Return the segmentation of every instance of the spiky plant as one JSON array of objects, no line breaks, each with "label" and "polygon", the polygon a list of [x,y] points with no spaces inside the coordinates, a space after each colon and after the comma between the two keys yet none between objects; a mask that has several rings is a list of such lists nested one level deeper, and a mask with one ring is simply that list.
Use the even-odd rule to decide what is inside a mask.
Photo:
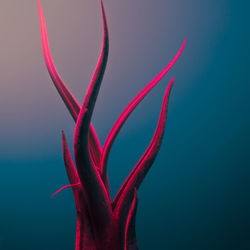
[{"label": "spiky plant", "polygon": [[113,201],[111,199],[107,171],[107,164],[111,148],[120,130],[131,113],[141,101],[149,92],[163,77],[171,68],[179,57],[185,45],[186,39],[177,54],[167,67],[157,76],[140,92],[135,97],[124,110],[118,118],[107,137],[107,138],[102,148],[98,137],[91,123],[91,119],[98,94],[105,70],[108,57],[109,45],[109,40],[107,20],[102,0],[101,5],[103,24],[103,42],[100,56],[86,95],[82,105],[80,106],[61,79],[55,68],[51,55],[48,41],[45,21],[41,6],[38,0],[41,32],[42,47],[47,68],[53,82],[58,92],[76,123],[74,135],[74,145],[73,147],[75,164],[73,163],[64,132],[62,132],[63,153],[66,170],[69,179],[70,185],[65,186],[56,192],[57,193],[63,189],[71,187],[73,191],[77,213],[76,246],[76,250],[90,249],[93,250],[118,250],[123,249],[127,250],[138,249],[135,228],[135,221],[137,206],[137,192],[142,182],[153,163],[159,150],[163,136],[166,121],[168,100],[170,92],[174,79],[171,80],[167,87],[164,97],[158,123],[153,137],[148,147],[123,184],[116,195]]}]

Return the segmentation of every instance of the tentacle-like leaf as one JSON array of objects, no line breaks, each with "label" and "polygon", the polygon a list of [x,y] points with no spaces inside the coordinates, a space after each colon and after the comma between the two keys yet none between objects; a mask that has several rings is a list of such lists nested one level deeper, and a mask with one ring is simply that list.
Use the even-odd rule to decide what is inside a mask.
[{"label": "tentacle-like leaf", "polygon": [[45,62],[49,73],[54,84],[65,104],[75,121],[77,120],[77,117],[80,111],[80,107],[79,105],[64,83],[63,82],[61,78],[57,72],[54,64],[53,61],[49,47],[46,25],[45,20],[41,6],[39,2],[37,0],[38,4],[40,21],[41,35],[42,45]]},{"label": "tentacle-like leaf", "polygon": [[125,250],[137,250],[138,248],[136,236],[136,232],[135,228],[136,222],[136,216],[138,201],[138,193],[136,189],[134,189],[134,196],[132,204],[129,212],[128,217],[126,224],[125,231]]},{"label": "tentacle-like leaf", "polygon": [[[74,195],[77,211],[81,211],[86,210],[86,206],[87,206],[84,196],[84,192],[76,169],[73,162],[68,146],[67,142],[66,137],[63,131],[62,132],[63,154],[64,158],[65,167],[68,177],[70,184],[68,187],[71,185],[73,186],[72,190]],[[78,186],[78,188],[74,188],[76,186]],[[62,190],[59,190],[57,193]]]},{"label": "tentacle-like leaf", "polygon": [[62,131],[62,137],[63,149],[63,153],[65,165],[66,170],[70,183],[74,185],[74,184],[79,183],[80,183],[80,180],[77,171],[75,167],[72,159],[70,153],[67,143],[66,137],[64,131]]},{"label": "tentacle-like leaf", "polygon": [[110,152],[112,146],[120,130],[127,119],[132,112],[136,107],[150,91],[163,77],[172,67],[175,63],[181,54],[184,48],[186,43],[186,38],[185,40],[181,47],[179,51],[167,67],[156,77],[140,92],[135,96],[135,97],[124,110],[120,115],[108,135],[103,147],[101,158],[100,168],[103,174],[102,179],[103,177],[105,185],[108,186],[108,182],[106,180],[105,182],[105,178],[107,175],[107,167],[108,159]]},{"label": "tentacle-like leaf", "polygon": [[[135,188],[138,190],[139,187],[146,175],[154,161],[159,151],[164,132],[165,128],[166,121],[167,115],[167,108],[169,96],[172,86],[174,79],[172,79],[169,84],[166,90],[159,119],[156,130],[150,144],[130,174],[127,178],[122,186],[118,192],[112,204],[113,210],[117,206],[124,206],[123,200],[125,195]],[[119,201],[119,205],[117,205],[118,203]],[[122,208],[117,208],[120,209]]]},{"label": "tentacle-like leaf", "polygon": [[103,44],[101,54],[95,71],[93,76],[85,98],[80,111],[76,124],[74,136],[74,152],[75,160],[80,180],[84,189],[89,207],[91,210],[92,218],[95,222],[97,224],[105,226],[111,221],[111,212],[110,199],[100,176],[91,159],[88,148],[88,133],[91,119],[96,101],[103,77],[108,57],[108,50],[109,46],[108,35],[108,30],[105,12],[104,9],[103,4],[101,1],[102,8],[102,12],[104,23],[103,28],[104,26]]},{"label": "tentacle-like leaf", "polygon": [[[63,82],[56,69],[52,58],[49,46],[48,38],[47,33],[46,24],[42,9],[39,1],[37,1],[39,10],[40,23],[41,33],[42,47],[45,61],[48,71],[55,86],[62,99],[69,111],[75,121],[77,120],[78,115],[80,111],[80,106],[74,97]],[[92,125],[90,125],[89,138],[91,156],[96,166],[99,166],[100,157],[101,153],[101,146],[98,138],[94,129]]]},{"label": "tentacle-like leaf", "polygon": [[[87,245],[90,240],[91,242],[92,235],[92,231],[90,223],[91,220],[88,209],[88,203],[87,205],[85,194],[76,169],[75,169],[70,153],[67,143],[66,137],[63,131],[62,130],[63,144],[63,151],[65,166],[68,177],[71,184],[62,188],[62,189],[55,193],[57,193],[60,191],[65,188],[71,187],[74,195],[77,212],[77,220],[76,243],[76,250],[82,250],[84,245],[82,244]],[[88,235],[88,238],[84,239],[82,238],[84,234]]]}]

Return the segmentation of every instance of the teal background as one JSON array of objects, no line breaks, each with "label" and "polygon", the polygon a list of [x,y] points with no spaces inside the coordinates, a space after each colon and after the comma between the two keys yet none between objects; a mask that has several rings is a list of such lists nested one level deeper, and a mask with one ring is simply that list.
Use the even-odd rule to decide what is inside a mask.
[{"label": "teal background", "polygon": [[[167,83],[175,76],[175,81],[170,100],[166,131],[160,152],[139,191],[139,205],[137,215],[137,236],[140,249],[203,250],[250,250],[250,137],[249,36],[249,1],[213,0],[207,1],[159,0],[155,1],[131,0],[122,1],[104,0],[110,31],[110,54],[107,68],[94,113],[93,122],[102,144],[116,119],[132,98],[166,66],[178,51],[184,39],[188,39],[183,53],[172,70],[135,110],[120,133],[111,152],[108,172],[113,197],[146,148],[152,138],[160,111],[161,103]],[[76,219],[73,196],[71,190],[66,190],[51,199],[50,195],[68,182],[62,157],[61,130],[64,129],[72,150],[74,123],[55,90],[46,70],[41,49],[39,20],[36,1],[6,1],[0,2],[0,127],[0,249],[6,250],[23,249],[27,250],[74,249]],[[102,40],[102,30],[100,6],[98,1],[82,0],[69,1],[63,0],[41,0],[46,20],[53,58],[60,74],[78,100],[82,102],[98,58]]]}]

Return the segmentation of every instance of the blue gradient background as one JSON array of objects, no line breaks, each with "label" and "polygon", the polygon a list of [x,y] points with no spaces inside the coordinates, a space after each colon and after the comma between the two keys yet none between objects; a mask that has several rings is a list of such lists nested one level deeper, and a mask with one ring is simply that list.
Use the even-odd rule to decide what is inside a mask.
[{"label": "blue gradient background", "polygon": [[[167,125],[163,143],[157,159],[139,191],[139,204],[137,216],[137,235],[140,249],[202,250],[245,250],[250,249],[250,149],[249,145],[250,139],[249,34],[249,1],[215,0],[206,1],[160,0],[155,1],[131,0],[122,1],[104,0],[110,29],[110,55],[106,73],[94,113],[93,122],[102,143],[120,113],[134,96],[166,66],[177,52],[186,37],[188,41],[183,54],[173,69],[131,115],[118,137],[111,153],[109,164],[109,172],[112,194],[114,195],[150,142],[156,125],[166,84],[174,76],[176,80],[170,99]],[[50,195],[68,182],[62,159],[61,130],[64,129],[72,149],[74,124],[52,84],[45,67],[42,54],[36,1],[3,0],[0,4],[0,115],[1,119],[0,146],[0,250],[23,249],[27,250],[74,249],[76,219],[72,191],[66,190],[50,200]],[[41,0],[48,28],[49,41],[57,69],[78,100],[82,101],[100,52],[102,37],[101,12],[98,1],[84,0],[67,1],[63,0]]]}]

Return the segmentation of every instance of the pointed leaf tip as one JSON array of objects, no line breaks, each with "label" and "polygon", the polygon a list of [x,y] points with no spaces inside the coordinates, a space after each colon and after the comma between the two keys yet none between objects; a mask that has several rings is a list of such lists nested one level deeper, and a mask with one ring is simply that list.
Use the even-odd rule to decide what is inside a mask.
[{"label": "pointed leaf tip", "polygon": [[50,198],[52,198],[57,194],[63,190],[67,189],[68,188],[72,188],[77,186],[81,184],[80,183],[76,183],[74,184],[66,185],[61,188],[58,190],[53,194],[52,194]]}]

